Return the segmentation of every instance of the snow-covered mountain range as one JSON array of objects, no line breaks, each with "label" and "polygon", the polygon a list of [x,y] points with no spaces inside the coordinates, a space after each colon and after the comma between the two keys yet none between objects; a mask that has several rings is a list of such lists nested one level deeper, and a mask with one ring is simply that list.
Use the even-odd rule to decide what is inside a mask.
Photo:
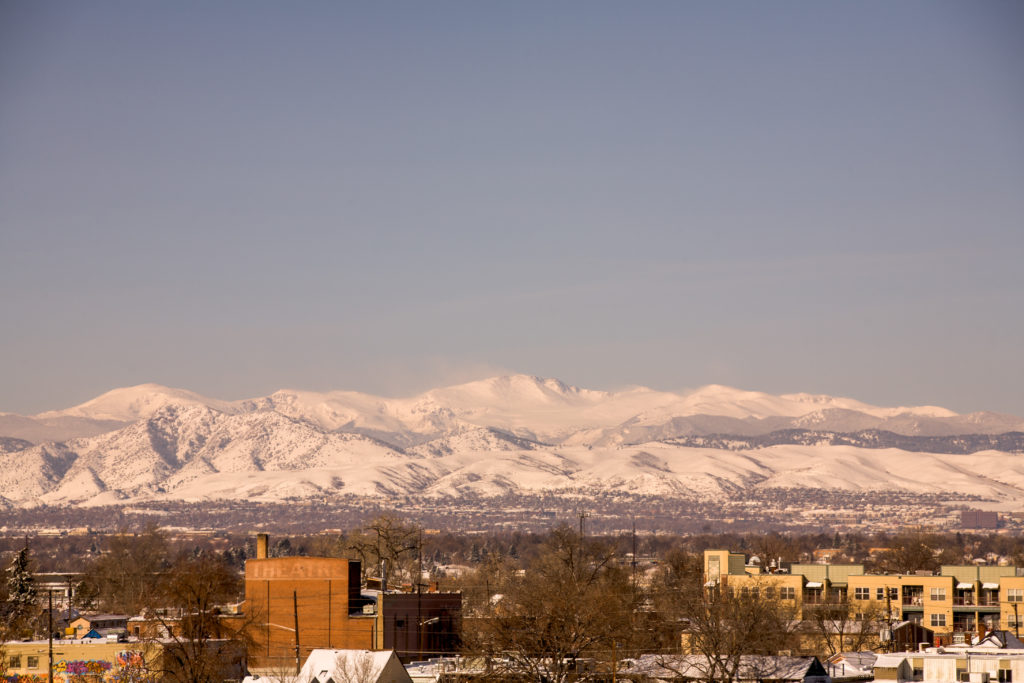
[{"label": "snow-covered mountain range", "polygon": [[[990,413],[958,414],[940,407],[876,407],[851,399],[809,394],[772,395],[714,385],[683,394],[640,388],[611,392],[586,390],[552,380],[518,374],[436,389],[411,398],[394,399],[353,392],[278,391],[266,397],[229,402],[152,384],[114,390],[75,407],[31,416],[0,414],[0,503],[11,505],[111,503],[159,499],[213,499],[260,500],[345,494],[457,496],[546,491],[614,491],[700,497],[755,487],[808,487],[970,494],[1006,501],[1024,501],[1024,434],[1024,418]],[[1006,435],[964,439],[961,435]]]}]

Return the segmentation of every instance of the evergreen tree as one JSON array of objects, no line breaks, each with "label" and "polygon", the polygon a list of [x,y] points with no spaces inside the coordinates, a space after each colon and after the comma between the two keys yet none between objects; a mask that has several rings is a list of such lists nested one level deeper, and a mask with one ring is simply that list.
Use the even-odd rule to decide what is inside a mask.
[{"label": "evergreen tree", "polygon": [[34,578],[30,570],[30,561],[29,549],[27,545],[17,553],[7,570],[8,575],[7,584],[9,602],[19,611],[26,611],[37,603],[37,590]]},{"label": "evergreen tree", "polygon": [[18,552],[7,569],[7,605],[1,618],[6,621],[11,633],[20,636],[31,635],[32,628],[31,623],[37,600],[37,589],[34,578],[30,570],[31,560],[27,543],[24,548]]}]

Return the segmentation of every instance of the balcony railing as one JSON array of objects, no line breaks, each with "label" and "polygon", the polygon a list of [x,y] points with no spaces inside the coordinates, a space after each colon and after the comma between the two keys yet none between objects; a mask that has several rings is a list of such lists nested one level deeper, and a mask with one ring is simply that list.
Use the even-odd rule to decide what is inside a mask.
[{"label": "balcony railing", "polygon": [[977,604],[980,606],[999,606],[999,601],[997,596],[983,596],[979,598]]},{"label": "balcony railing", "polygon": [[908,606],[923,606],[924,599],[923,595],[904,595],[902,599],[902,604]]},{"label": "balcony railing", "polygon": [[975,605],[975,599],[971,596],[955,596],[952,603],[956,606],[968,606]]}]

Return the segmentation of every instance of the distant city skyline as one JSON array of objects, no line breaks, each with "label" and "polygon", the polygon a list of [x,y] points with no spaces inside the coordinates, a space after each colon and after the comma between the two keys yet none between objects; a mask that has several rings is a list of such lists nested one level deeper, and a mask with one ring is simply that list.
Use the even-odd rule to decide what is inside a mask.
[{"label": "distant city skyline", "polygon": [[230,400],[265,395],[277,389],[348,389],[395,397],[498,374],[526,373],[604,391],[635,385],[678,391],[714,383],[770,393],[818,392],[887,406],[934,404],[956,410],[1024,414],[1024,7],[1018,2],[702,3],[690,2],[283,4],[265,2],[85,3],[0,3],[0,412],[27,414],[70,407],[114,388],[153,382]]}]

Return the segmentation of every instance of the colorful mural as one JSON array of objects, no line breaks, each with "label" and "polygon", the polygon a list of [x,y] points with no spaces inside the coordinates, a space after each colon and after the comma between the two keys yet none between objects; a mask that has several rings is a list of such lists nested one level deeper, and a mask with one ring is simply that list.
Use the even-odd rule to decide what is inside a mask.
[{"label": "colorful mural", "polygon": [[[115,655],[113,663],[105,660],[60,660],[54,662],[54,683],[74,683],[78,681],[102,681],[106,683],[114,683],[126,681],[143,681],[151,678],[147,675],[144,654],[136,651],[123,651]],[[14,674],[0,678],[0,683],[48,683],[48,676],[35,674]]]},{"label": "colorful mural", "polygon": [[89,674],[102,675],[114,668],[111,663],[103,660],[74,660],[72,661],[60,660],[54,663],[54,670],[55,674],[85,675]]},{"label": "colorful mural", "polygon": [[119,668],[130,667],[134,667],[141,668],[145,667],[145,661],[143,653],[135,651],[124,651],[126,652],[121,652],[116,655],[116,663]]}]

